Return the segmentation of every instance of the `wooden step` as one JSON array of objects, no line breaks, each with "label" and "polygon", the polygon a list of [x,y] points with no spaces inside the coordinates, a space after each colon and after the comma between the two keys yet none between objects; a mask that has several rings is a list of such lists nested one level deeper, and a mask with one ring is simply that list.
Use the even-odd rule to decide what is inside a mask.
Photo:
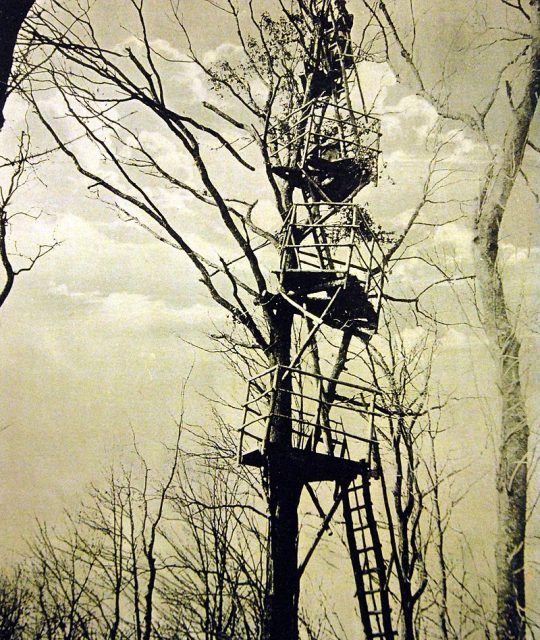
[{"label": "wooden step", "polygon": [[366,554],[370,552],[375,550],[378,547],[372,546],[371,547],[367,547],[362,549],[357,549],[357,553],[360,554]]}]

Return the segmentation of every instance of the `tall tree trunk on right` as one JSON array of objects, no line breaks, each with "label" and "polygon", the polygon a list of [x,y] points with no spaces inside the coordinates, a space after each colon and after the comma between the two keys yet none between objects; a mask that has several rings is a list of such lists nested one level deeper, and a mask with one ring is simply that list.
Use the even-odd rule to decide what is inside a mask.
[{"label": "tall tree trunk on right", "polygon": [[525,596],[524,555],[527,503],[527,464],[529,428],[521,385],[520,368],[520,343],[509,310],[498,265],[499,233],[503,215],[509,217],[508,202],[517,174],[521,166],[531,123],[536,110],[540,85],[540,6],[538,0],[531,3],[531,42],[530,55],[525,72],[525,93],[520,103],[515,108],[500,151],[491,164],[484,185],[476,222],[475,246],[477,282],[482,310],[482,322],[489,337],[492,349],[499,367],[498,382],[502,403],[501,422],[499,438],[499,456],[496,484],[498,499],[498,527],[496,548],[497,600],[496,632],[498,640],[522,640],[525,636]]}]

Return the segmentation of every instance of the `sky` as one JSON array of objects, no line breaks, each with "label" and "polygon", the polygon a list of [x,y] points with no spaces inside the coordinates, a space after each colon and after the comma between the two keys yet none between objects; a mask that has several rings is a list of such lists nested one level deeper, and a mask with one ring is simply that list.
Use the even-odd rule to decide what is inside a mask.
[{"label": "sky", "polygon": [[[95,199],[67,160],[57,155],[36,167],[18,198],[20,209],[41,214],[38,220],[21,219],[13,227],[20,251],[55,238],[60,244],[30,271],[17,279],[12,293],[0,312],[0,467],[3,480],[0,489],[0,557],[17,558],[38,519],[57,520],[63,509],[75,507],[88,486],[111,465],[131,455],[133,436],[150,456],[175,437],[175,421],[182,409],[181,387],[188,379],[185,406],[189,419],[203,425],[212,419],[204,396],[218,390],[236,398],[244,396],[242,385],[233,379],[219,358],[192,345],[209,345],[205,335],[223,321],[182,254],[117,217],[119,213]],[[382,117],[384,171],[378,188],[369,187],[360,195],[381,224],[397,232],[403,228],[420,195],[427,164],[426,139],[437,118],[432,106],[398,83],[389,67],[367,62],[361,68],[364,90]],[[474,474],[481,487],[493,469],[493,443],[488,428],[496,419],[496,391],[491,383],[494,370],[482,332],[457,326],[442,329],[434,382],[463,398],[445,414],[447,455],[475,465]],[[513,201],[512,224],[504,228],[503,252],[507,281],[532,321],[532,301],[537,297],[538,225],[534,199],[522,186]],[[454,12],[443,8],[449,3],[423,1],[418,5],[424,30],[418,37],[417,50],[424,51],[423,68],[429,78],[445,58],[446,44],[467,38]],[[234,51],[232,25],[211,4],[185,0],[180,5],[198,48],[210,60]],[[233,257],[234,251],[202,211],[176,194],[158,192],[163,207],[179,208],[186,233],[214,256]],[[471,265],[472,218],[466,210],[464,217],[439,228],[427,227],[425,233],[438,257],[467,268]],[[486,156],[471,134],[456,131],[444,157],[446,165],[472,173],[470,178],[446,194],[475,197]],[[191,65],[176,65],[169,80],[172,102],[200,113],[201,99],[216,99]],[[221,168],[221,182],[258,195],[256,218],[272,229],[277,224],[270,194],[259,173],[240,184],[239,177],[217,155],[210,161]],[[147,3],[156,48],[181,59],[180,39],[167,17],[160,0]],[[97,23],[113,45],[129,42],[128,16],[101,2]],[[24,102],[15,96],[7,103],[5,128],[0,135],[1,152],[8,155],[28,113]],[[472,491],[467,498],[460,518],[476,513],[476,525],[468,532],[480,542],[485,528],[493,526],[484,491]],[[142,132],[162,160],[189,174],[184,157],[149,121]],[[407,292],[430,276],[415,263],[404,261],[393,273],[395,291]],[[535,333],[526,330],[523,344],[531,398],[539,380]],[[462,79],[470,95],[487,90],[492,66],[480,78],[474,66],[464,65]],[[45,132],[36,128],[32,134],[38,147],[48,144]],[[445,313],[454,313],[451,295],[440,303]],[[423,329],[412,325],[407,336],[413,342]],[[538,404],[530,403],[532,420],[538,417]],[[447,207],[432,216],[448,216]],[[47,106],[61,116],[57,103]],[[87,162],[99,163],[88,151]],[[492,62],[504,53],[491,53]]]}]

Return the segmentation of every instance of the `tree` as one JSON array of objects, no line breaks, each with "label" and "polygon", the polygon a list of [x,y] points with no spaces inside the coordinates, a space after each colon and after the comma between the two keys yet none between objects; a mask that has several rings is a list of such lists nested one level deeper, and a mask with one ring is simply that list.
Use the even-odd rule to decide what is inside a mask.
[{"label": "tree", "polygon": [[229,472],[210,474],[197,457],[182,450],[179,437],[171,447],[163,446],[162,478],[151,471],[136,444],[130,460],[93,485],[77,511],[67,512],[64,522],[54,528],[40,523],[23,568],[15,578],[3,581],[0,593],[0,616],[6,638],[64,640],[100,637],[113,639],[174,638],[250,640],[258,637],[264,598],[264,555],[261,526],[265,515],[257,508],[260,500],[231,465]]},{"label": "tree", "polygon": [[[501,640],[524,637],[526,624],[524,556],[526,540],[529,426],[521,382],[519,326],[503,281],[500,262],[501,224],[512,225],[512,194],[519,176],[527,180],[523,165],[526,148],[537,149],[529,139],[537,107],[540,84],[540,4],[534,0],[525,8],[521,2],[512,3],[501,0],[506,7],[506,23],[490,23],[490,18],[503,18],[500,4],[492,3],[494,15],[482,15],[480,8],[474,14],[479,28],[472,42],[453,55],[462,56],[503,47],[505,55],[493,78],[491,89],[479,105],[472,102],[461,111],[452,106],[452,87],[460,87],[446,67],[441,69],[437,80],[426,80],[419,65],[414,36],[418,27],[416,15],[412,9],[412,40],[404,35],[403,24],[389,3],[381,2],[373,11],[385,40],[385,56],[401,82],[408,83],[417,94],[434,106],[442,120],[460,124],[487,148],[489,157],[474,217],[475,272],[480,305],[480,319],[489,338],[498,367],[497,386],[501,395],[499,446],[499,464],[495,480],[498,494],[498,532],[495,556],[497,569],[497,637]],[[503,128],[498,117],[502,108],[505,118]]]},{"label": "tree", "polygon": [[[294,189],[289,175],[273,172],[271,158],[278,146],[270,131],[286,130],[281,116],[301,104],[306,87],[304,70],[311,63],[307,41],[317,22],[316,5],[299,2],[258,19],[252,2],[245,3],[243,14],[234,2],[209,3],[208,11],[220,11],[237,29],[240,49],[213,62],[200,53],[178,8],[173,2],[171,9],[178,33],[184,38],[185,55],[172,55],[153,37],[143,1],[131,0],[128,24],[134,35],[122,47],[105,43],[99,28],[99,5],[64,7],[55,2],[36,16],[25,31],[33,44],[39,45],[31,62],[35,72],[31,80],[34,108],[55,142],[85,178],[92,192],[155,238],[180,251],[215,302],[232,318],[232,325],[221,326],[216,337],[239,373],[247,378],[259,368],[288,365],[297,357],[311,362],[314,372],[325,366],[336,379],[362,361],[350,349],[350,333],[345,331],[338,343],[337,358],[329,355],[326,331],[319,328],[318,341],[307,353],[289,302],[277,295],[266,259],[279,249],[282,239],[276,228],[289,221]],[[270,439],[277,453],[269,458],[263,477],[270,514],[265,638],[297,638],[298,576],[290,569],[297,566],[298,508],[303,484],[286,472],[280,452],[290,446],[290,393],[286,387],[278,400],[278,413],[286,418],[273,424]],[[389,44],[392,34],[403,61],[411,67],[413,62],[383,2],[375,8],[366,3],[361,55],[375,60],[382,42],[382,59],[392,61],[396,48]],[[390,270],[403,256],[404,242],[443,180],[438,159],[453,134],[446,129],[435,133],[439,140],[420,202],[401,236],[387,241],[384,263]],[[186,68],[210,81],[215,91],[206,101],[178,103],[173,75]],[[413,574],[418,560],[413,547],[416,512],[409,513],[397,499],[396,507],[402,510],[402,553],[415,556],[405,571]],[[228,240],[215,257],[193,232],[193,219],[199,229]],[[434,260],[430,265],[438,275],[423,290],[433,292],[436,285],[466,278],[447,273]],[[78,137],[71,137],[49,111],[51,103],[60,103]],[[273,200],[276,215],[262,222],[254,190]],[[407,423],[397,421],[394,435],[410,457]],[[398,294],[392,298],[413,303],[419,316],[426,313],[419,301],[422,293],[408,300]],[[174,153],[164,157],[155,148],[158,133]],[[408,613],[408,638],[412,632],[412,604]],[[435,102],[446,118],[449,114],[440,100]],[[365,223],[373,237],[377,225]],[[221,150],[219,165],[212,144]],[[89,162],[98,153],[102,163]],[[414,473],[408,479],[416,492]],[[179,198],[188,205],[179,211]],[[217,107],[215,94],[223,96]],[[408,593],[409,605],[416,594]],[[165,197],[175,193],[177,200]]]},{"label": "tree", "polygon": [[257,507],[244,483],[235,470],[209,472],[202,469],[201,477],[195,484],[186,468],[182,472],[182,488],[172,496],[173,510],[179,526],[168,533],[167,538],[171,550],[164,563],[166,573],[161,593],[165,603],[165,628],[172,637],[255,640],[260,637],[262,614],[264,606],[264,553],[262,525],[266,516]]},{"label": "tree", "polygon": [[[129,2],[138,28],[138,37],[124,53],[101,46],[88,13],[90,6],[73,12],[57,3],[43,9],[29,27],[29,33],[49,62],[32,79],[33,87],[53,87],[64,107],[117,176],[113,179],[89,169],[76,147],[68,143],[50,121],[39,100],[33,104],[56,143],[100,194],[108,194],[125,216],[183,253],[189,260],[213,300],[230,314],[236,324],[234,341],[239,355],[247,353],[249,362],[256,347],[268,366],[287,365],[291,362],[293,311],[269,294],[268,273],[264,274],[255,247],[256,237],[276,247],[280,244],[277,235],[254,224],[252,213],[257,203],[249,193],[230,196],[205,147],[210,143],[221,145],[239,175],[254,171],[248,156],[261,154],[281,222],[287,218],[291,203],[292,186],[278,185],[270,171],[268,125],[272,112],[284,101],[295,104],[302,94],[301,79],[296,71],[305,28],[284,17],[276,21],[267,16],[260,25],[252,14],[252,25],[259,36],[243,42],[246,66],[236,69],[227,61],[209,69],[195,54],[178,10],[174,14],[178,29],[186,37],[190,59],[221,90],[235,97],[244,113],[236,118],[209,104],[205,107],[218,121],[219,130],[195,114],[185,115],[170,104],[166,75],[161,67],[186,61],[170,61],[154,49],[148,30],[142,1]],[[265,471],[270,519],[265,637],[297,637],[298,578],[291,568],[297,565],[298,507],[302,486],[297,480],[287,480],[281,471],[281,456],[276,453]],[[174,188],[179,193],[189,194],[200,215],[208,217],[226,233],[243,258],[242,269],[234,271],[229,262],[212,260],[193,245],[173,211],[161,205],[154,189],[161,184]],[[125,124],[126,106],[133,102],[142,127],[150,117],[193,168],[197,178],[189,183],[179,177],[178,167],[167,167],[152,153],[150,140],[138,134],[134,119]],[[234,132],[257,146],[258,152],[240,153],[221,131]],[[285,448],[290,435],[285,424],[276,424],[271,438]],[[104,96],[88,94],[90,75],[95,87],[100,86]],[[262,96],[253,94],[250,84],[256,80],[263,85]],[[225,10],[237,21],[239,16],[232,2]],[[75,18],[73,29],[66,33],[65,26]],[[282,413],[287,414],[285,395]]]},{"label": "tree", "polygon": [[[0,289],[0,307],[4,304],[13,287],[16,277],[23,272],[30,271],[37,261],[56,246],[56,242],[50,245],[40,245],[33,256],[23,255],[11,246],[10,237],[10,229],[16,216],[21,215],[32,218],[39,217],[29,213],[14,211],[16,196],[28,179],[29,166],[39,162],[39,158],[30,159],[30,138],[28,132],[21,132],[16,151],[12,157],[1,156],[0,173],[2,180],[0,187],[0,257],[4,275],[4,281]],[[0,131],[3,127],[5,120],[3,111],[7,99],[12,92],[18,89],[23,81],[22,70],[26,63],[16,60],[15,51],[22,25],[34,3],[34,0],[6,0],[0,8]]]},{"label": "tree", "polygon": [[31,612],[29,616],[29,637],[44,637],[51,640],[96,637],[145,639],[154,637],[159,624],[159,594],[161,561],[159,548],[164,540],[163,522],[169,510],[168,503],[174,492],[180,453],[178,439],[174,446],[163,478],[152,478],[146,462],[136,449],[132,468],[122,467],[119,472],[112,470],[110,476],[92,487],[85,501],[76,513],[66,513],[65,522],[57,529],[52,529],[46,524],[40,524],[30,548],[29,573]]},{"label": "tree", "polygon": [[12,87],[10,87],[10,77],[12,73],[14,54],[17,38],[23,22],[35,1],[33,0],[6,0],[0,8],[0,123],[0,131],[4,123],[3,109]]},{"label": "tree", "polygon": [[23,574],[22,570],[18,570],[12,575],[3,574],[0,578],[0,637],[12,640],[22,640],[25,636],[25,632],[28,626],[28,620],[31,601],[31,595],[30,591],[24,583]]},{"label": "tree", "polygon": [[16,241],[13,240],[12,228],[17,217],[37,220],[41,216],[27,211],[22,211],[16,208],[18,203],[17,199],[21,191],[26,187],[30,180],[29,173],[31,164],[38,164],[39,160],[31,161],[30,154],[30,142],[28,134],[23,132],[20,137],[18,144],[18,152],[14,158],[0,157],[3,162],[0,168],[0,174],[4,179],[4,185],[0,185],[0,258],[4,273],[4,281],[0,289],[0,307],[4,304],[11,292],[17,276],[32,269],[38,260],[44,256],[57,246],[58,242],[54,241],[50,244],[39,245],[32,255],[18,250]]}]

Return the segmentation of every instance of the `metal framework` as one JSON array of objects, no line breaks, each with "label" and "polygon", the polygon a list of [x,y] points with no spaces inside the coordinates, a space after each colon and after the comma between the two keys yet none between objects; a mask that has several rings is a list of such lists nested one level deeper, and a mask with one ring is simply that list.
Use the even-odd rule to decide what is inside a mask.
[{"label": "metal framework", "polygon": [[[290,444],[293,449],[314,453],[323,453],[344,460],[357,462],[363,459],[370,467],[377,444],[374,435],[374,418],[383,415],[376,405],[377,389],[326,377],[298,368],[275,366],[249,379],[246,400],[244,404],[244,421],[240,431],[240,462],[244,461],[246,455],[257,449],[262,460],[264,452],[270,442],[270,423],[277,418],[291,419]],[[290,399],[288,416],[281,415],[276,410],[275,398],[280,394],[287,394]]]},{"label": "metal framework", "polygon": [[[323,329],[348,333],[349,338],[367,343],[378,329],[385,278],[384,250],[366,209],[353,203],[353,199],[366,185],[377,183],[381,123],[366,112],[357,65],[362,53],[352,45],[350,33],[353,20],[342,0],[303,0],[300,6],[314,26],[302,78],[304,94],[297,107],[271,123],[267,138],[271,171],[292,187],[294,201],[281,233],[279,289],[272,298],[287,306],[306,330],[306,336],[289,363],[272,367],[249,379],[240,436],[239,463],[265,469],[271,453],[285,457],[283,468],[296,476],[314,500],[324,521],[300,567],[291,568],[301,575],[340,504],[342,508],[360,615],[367,640],[392,640],[396,634],[390,606],[389,580],[391,563],[384,556],[377,517],[372,503],[371,485],[382,476],[376,430],[386,414],[378,402],[379,393],[375,387],[350,378],[324,376],[317,370],[308,370],[303,353],[316,346],[316,335]],[[336,486],[334,505],[325,514],[310,483],[332,481]],[[359,101],[363,111],[352,108]]]},{"label": "metal framework", "polygon": [[282,236],[279,279],[282,290],[296,305],[298,310],[341,330],[351,328],[355,334],[367,340],[376,331],[380,314],[385,275],[384,255],[382,246],[370,227],[370,220],[365,209],[357,205],[345,203],[309,202],[294,205]]}]

